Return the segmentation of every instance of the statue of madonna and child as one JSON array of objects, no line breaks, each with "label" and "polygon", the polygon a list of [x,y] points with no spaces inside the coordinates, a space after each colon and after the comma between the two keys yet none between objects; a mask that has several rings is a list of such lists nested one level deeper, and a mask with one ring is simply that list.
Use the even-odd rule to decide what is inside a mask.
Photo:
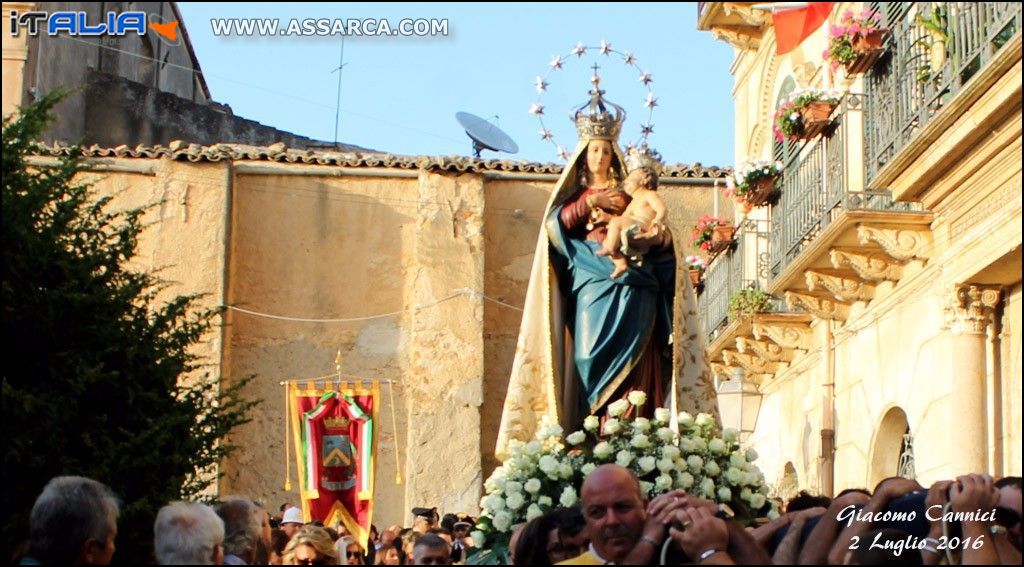
[{"label": "statue of madonna and child", "polygon": [[610,402],[625,398],[631,390],[646,392],[648,402],[636,410],[648,418],[658,406],[675,411],[714,412],[713,395],[694,293],[688,278],[677,275],[680,251],[673,239],[671,215],[656,191],[662,167],[658,155],[644,144],[624,155],[616,142],[625,118],[625,110],[606,99],[596,83],[589,101],[576,110],[573,117],[580,140],[550,195],[536,247],[512,371],[504,406],[496,453],[501,458],[511,440],[530,440],[545,415],[568,431],[579,429],[586,415],[602,415]]}]

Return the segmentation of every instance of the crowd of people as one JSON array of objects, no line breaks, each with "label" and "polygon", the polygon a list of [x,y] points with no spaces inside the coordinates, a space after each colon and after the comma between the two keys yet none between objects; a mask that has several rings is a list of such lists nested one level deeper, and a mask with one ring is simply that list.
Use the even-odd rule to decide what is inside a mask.
[{"label": "crowd of people", "polygon": [[[782,513],[776,519],[743,526],[728,507],[675,490],[644,501],[637,478],[629,470],[610,463],[597,468],[585,478],[579,506],[555,509],[514,528],[506,560],[515,565],[648,564],[859,564],[885,565],[986,564],[1021,564],[1021,477],[1006,477],[996,481],[986,474],[973,474],[934,483],[927,490],[912,479],[893,477],[880,482],[873,490],[847,489],[832,498],[801,492],[783,505]],[[229,495],[212,506],[196,502],[173,502],[161,508],[154,522],[154,561],[159,564],[438,565],[472,562],[474,519],[464,514],[446,514],[442,520],[435,508],[414,508],[412,527],[392,526],[380,532],[373,526],[365,543],[347,532],[343,524],[325,526],[320,522],[304,522],[300,508],[284,504],[277,519],[254,499]],[[51,479],[37,499],[30,514],[29,542],[19,564],[109,564],[114,556],[120,503],[114,493],[102,483],[84,477],[66,476]]]}]

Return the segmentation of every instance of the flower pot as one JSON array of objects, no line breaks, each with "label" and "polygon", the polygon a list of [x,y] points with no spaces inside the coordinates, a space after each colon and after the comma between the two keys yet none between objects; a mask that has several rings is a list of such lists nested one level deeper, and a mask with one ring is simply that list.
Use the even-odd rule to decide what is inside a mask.
[{"label": "flower pot", "polygon": [[695,289],[701,284],[701,278],[702,270],[698,269],[688,269],[691,280],[692,285]]},{"label": "flower pot", "polygon": [[754,206],[763,206],[769,202],[775,190],[774,178],[762,178],[756,182],[752,191],[743,196],[744,203]]},{"label": "flower pot", "polygon": [[886,31],[880,30],[875,30],[866,35],[858,35],[851,41],[853,49],[857,54],[857,58],[846,64],[846,71],[848,75],[854,75],[864,73],[871,69],[880,56],[884,53],[883,43]]},{"label": "flower pot", "polygon": [[802,128],[802,139],[812,139],[822,133],[830,123],[830,116],[836,105],[832,103],[823,101],[815,101],[800,109]]},{"label": "flower pot", "polygon": [[724,226],[718,226],[714,228],[709,250],[712,253],[720,253],[729,247],[733,240],[734,228],[731,224]]}]

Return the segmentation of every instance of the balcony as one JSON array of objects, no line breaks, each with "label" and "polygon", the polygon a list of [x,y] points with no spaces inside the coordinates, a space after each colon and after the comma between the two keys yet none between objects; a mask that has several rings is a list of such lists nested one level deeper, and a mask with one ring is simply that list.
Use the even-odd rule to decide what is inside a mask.
[{"label": "balcony", "polygon": [[864,189],[862,129],[862,112],[865,96],[847,94],[833,114],[833,123],[823,136],[797,147],[784,166],[779,203],[771,209],[768,292],[786,295],[787,303],[823,318],[844,320],[852,303],[871,300],[877,281],[899,279],[898,269],[911,260],[927,260],[931,243],[931,213],[923,211],[919,203],[895,203],[888,192]]},{"label": "balcony", "polygon": [[[801,339],[794,343],[791,330],[805,328],[809,325],[810,316],[792,311],[780,298],[773,298],[770,308],[764,312],[744,315],[731,313],[729,309],[730,298],[738,291],[746,289],[764,289],[769,276],[768,222],[764,220],[746,219],[738,227],[733,248],[713,258],[706,272],[703,290],[698,299],[698,307],[708,346],[708,351],[713,371],[720,376],[731,376],[733,368],[742,367],[748,377],[758,384],[767,380],[794,357],[792,349],[803,347],[806,340]],[[770,338],[768,334],[775,331],[774,335],[779,341]]]},{"label": "balcony", "polygon": [[725,41],[740,50],[756,50],[759,46],[765,31],[771,22],[770,12],[753,8],[760,3],[754,2],[700,2],[697,6],[698,17],[697,26],[698,30],[711,31],[714,38]]},{"label": "balcony", "polygon": [[[1020,89],[1019,69],[1014,77],[1011,71],[1020,61],[1021,4],[1012,2],[956,3],[879,3],[885,23],[892,30],[887,52],[866,77],[865,146],[865,172],[867,184],[876,187],[891,187],[899,199],[913,200],[930,185],[928,179],[895,183],[895,179],[920,155],[941,136],[962,136],[968,146],[985,132],[986,115],[970,108],[975,102],[991,95],[994,85],[1005,81],[1007,92]],[[931,46],[937,39],[915,21],[918,15],[929,16],[936,7],[948,13],[944,48]],[[970,113],[969,128],[954,128],[955,120]],[[943,156],[932,156],[931,164],[945,162]],[[1000,104],[986,105],[995,110]],[[1019,91],[1016,105],[1019,110]]]}]

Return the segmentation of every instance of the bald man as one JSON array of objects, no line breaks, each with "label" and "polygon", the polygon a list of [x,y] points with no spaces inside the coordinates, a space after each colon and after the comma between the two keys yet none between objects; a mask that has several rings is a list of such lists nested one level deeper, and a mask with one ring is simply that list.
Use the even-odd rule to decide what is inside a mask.
[{"label": "bald man", "polygon": [[629,469],[613,464],[599,466],[588,475],[581,489],[582,510],[591,539],[589,550],[581,556],[559,563],[565,565],[625,564],[646,564],[659,552],[667,535],[667,525],[671,522],[675,511],[685,505],[685,494],[681,491],[673,491],[655,498],[649,505],[642,495],[638,479]]}]

